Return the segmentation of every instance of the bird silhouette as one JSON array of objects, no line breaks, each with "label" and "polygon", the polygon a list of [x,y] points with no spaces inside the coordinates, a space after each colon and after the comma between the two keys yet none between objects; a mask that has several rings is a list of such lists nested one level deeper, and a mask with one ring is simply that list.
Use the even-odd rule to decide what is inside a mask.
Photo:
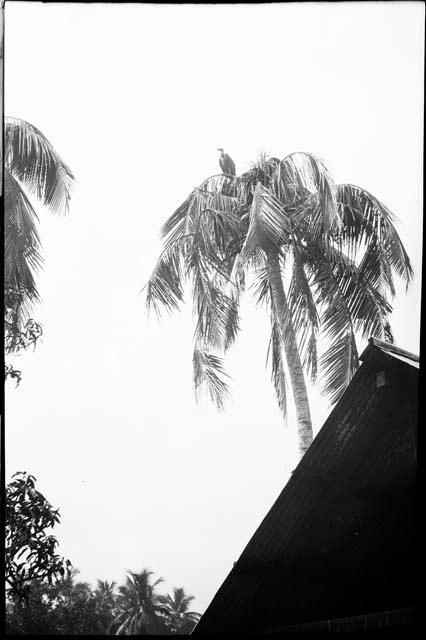
[{"label": "bird silhouette", "polygon": [[222,170],[225,175],[229,175],[236,176],[236,171],[235,164],[229,154],[225,153],[223,148],[216,149],[221,152],[219,160],[219,164]]}]

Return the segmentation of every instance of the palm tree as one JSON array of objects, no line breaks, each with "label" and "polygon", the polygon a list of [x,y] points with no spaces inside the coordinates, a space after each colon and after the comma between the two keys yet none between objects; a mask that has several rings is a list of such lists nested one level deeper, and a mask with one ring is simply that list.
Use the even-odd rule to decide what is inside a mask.
[{"label": "palm tree", "polygon": [[[287,410],[287,377],[290,382],[295,405],[301,457],[311,444],[313,436],[305,374],[315,381],[320,369],[323,379],[323,390],[334,404],[339,398],[359,365],[355,334],[361,332],[363,338],[370,335],[393,341],[388,318],[392,308],[387,298],[394,296],[393,274],[399,275],[408,285],[413,274],[408,257],[394,226],[395,218],[379,200],[363,189],[349,184],[336,185],[323,162],[312,154],[297,152],[282,159],[261,157],[251,169],[239,177],[212,176],[195,189],[162,227],[164,249],[147,285],[147,306],[159,314],[162,307],[174,312],[183,300],[185,283],[191,282],[196,327],[193,362],[195,392],[204,388],[220,409],[228,392],[221,356],[234,341],[239,329],[239,302],[248,273],[255,279],[252,285],[258,303],[266,305],[272,323],[268,356],[272,364],[272,376],[280,409],[285,417]],[[317,341],[324,336],[330,344],[322,357],[318,357]]]},{"label": "palm tree", "polygon": [[107,632],[114,635],[137,635],[162,634],[165,628],[164,623],[163,608],[158,595],[154,592],[157,585],[164,581],[162,577],[151,583],[152,572],[145,569],[140,573],[128,572],[126,584],[119,587],[119,594],[117,603],[118,612]]},{"label": "palm tree", "polygon": [[98,579],[97,583],[97,587],[94,592],[98,602],[99,608],[111,608],[114,606],[116,599],[116,592],[115,594],[116,582],[114,581],[110,582],[104,581]]},{"label": "palm tree", "polygon": [[93,594],[95,601],[95,609],[99,626],[101,629],[102,633],[106,633],[109,626],[113,621],[118,612],[117,606],[116,581],[109,582],[107,581],[97,580],[97,587],[94,591]]},{"label": "palm tree", "polygon": [[75,578],[79,575],[80,571],[76,568],[71,568],[66,575],[56,582],[55,587],[57,595],[57,599],[66,603],[71,603],[81,598],[88,598],[91,594],[91,590],[89,582],[80,581],[76,582]]},{"label": "palm tree", "polygon": [[194,596],[190,596],[186,594],[183,588],[174,588],[172,597],[169,593],[165,596],[160,596],[159,599],[165,610],[169,627],[172,634],[181,634],[186,635],[190,634],[193,629],[200,618],[200,614],[188,610],[190,603],[194,600]]},{"label": "palm tree", "polygon": [[39,300],[35,279],[35,272],[42,266],[41,246],[37,228],[38,217],[34,208],[38,205],[43,205],[52,213],[67,212],[70,199],[70,191],[74,178],[70,169],[59,156],[51,144],[39,130],[27,122],[14,118],[6,118],[4,125],[4,178],[5,200],[5,271],[4,276],[5,298],[6,353],[12,353],[34,343],[40,333],[40,325],[32,326],[33,332],[29,336],[27,321],[33,304]]}]

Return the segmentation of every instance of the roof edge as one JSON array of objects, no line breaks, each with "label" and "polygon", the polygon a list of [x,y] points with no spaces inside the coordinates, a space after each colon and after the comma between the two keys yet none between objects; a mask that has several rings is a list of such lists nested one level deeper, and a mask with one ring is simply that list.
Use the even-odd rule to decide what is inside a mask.
[{"label": "roof edge", "polygon": [[394,353],[401,356],[408,358],[416,362],[419,362],[419,356],[414,354],[413,353],[398,347],[392,344],[373,337],[368,338],[368,345],[359,357],[360,360],[363,361],[372,347],[376,347],[382,351],[390,353]]}]

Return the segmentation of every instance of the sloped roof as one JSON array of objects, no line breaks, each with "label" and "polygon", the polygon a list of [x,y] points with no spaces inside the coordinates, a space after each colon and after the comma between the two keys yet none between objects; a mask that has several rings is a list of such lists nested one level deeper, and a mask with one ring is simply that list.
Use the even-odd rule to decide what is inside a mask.
[{"label": "sloped roof", "polygon": [[315,621],[412,606],[414,596],[411,576],[414,559],[414,503],[418,369],[419,359],[414,355],[372,338],[361,357],[363,362],[274,504],[254,534],[192,633],[243,632],[262,631]]},{"label": "sloped roof", "polygon": [[379,355],[382,359],[384,355],[386,355],[406,363],[418,369],[420,364],[419,360],[419,356],[400,348],[396,347],[396,346],[380,340],[376,338],[370,338],[368,345],[361,355],[360,360],[362,361],[373,355]]}]

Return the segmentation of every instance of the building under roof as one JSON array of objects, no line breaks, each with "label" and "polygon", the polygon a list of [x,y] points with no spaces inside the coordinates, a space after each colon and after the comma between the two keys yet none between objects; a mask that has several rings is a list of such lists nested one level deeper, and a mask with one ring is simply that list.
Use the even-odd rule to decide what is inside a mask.
[{"label": "building under roof", "polygon": [[415,519],[415,496],[419,358],[390,344],[371,338],[361,357],[362,364],[272,507],[249,542],[194,630],[192,634],[315,631],[328,632],[412,624],[414,615]]}]

